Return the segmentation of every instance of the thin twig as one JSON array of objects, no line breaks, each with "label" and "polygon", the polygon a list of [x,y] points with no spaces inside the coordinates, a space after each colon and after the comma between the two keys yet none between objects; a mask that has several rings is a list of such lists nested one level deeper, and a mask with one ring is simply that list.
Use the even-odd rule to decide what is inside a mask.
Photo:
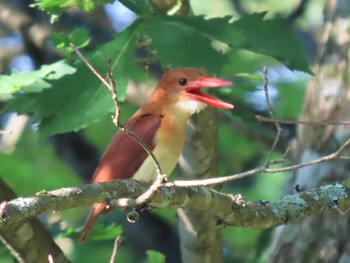
[{"label": "thin twig", "polygon": [[112,71],[112,61],[110,58],[108,62],[107,79],[109,80],[109,84],[107,87],[111,93],[112,95],[112,99],[114,103],[115,107],[115,115],[111,117],[115,125],[120,129],[122,126],[120,122],[120,110],[118,98],[118,95],[114,79]]},{"label": "thin twig", "polygon": [[350,156],[338,156],[337,159],[346,160],[350,160]]},{"label": "thin twig", "polygon": [[202,180],[180,181],[174,181],[172,184],[176,186],[185,186],[189,187],[196,186],[206,186],[210,185],[226,183],[232,181],[240,179],[260,173],[276,173],[285,172],[302,168],[303,167],[310,166],[323,163],[335,159],[343,159],[348,160],[350,157],[348,156],[342,156],[341,154],[344,149],[350,145],[350,137],[346,142],[339,147],[338,150],[326,156],[316,159],[312,161],[293,165],[288,166],[279,168],[268,168],[264,165],[244,172],[232,175],[222,177],[206,179]]},{"label": "thin twig", "polygon": [[267,106],[267,110],[277,130],[277,133],[272,146],[269,152],[266,162],[266,166],[267,168],[270,164],[273,152],[274,152],[277,145],[280,139],[282,131],[281,125],[278,123],[276,118],[273,112],[269,97],[268,88],[267,68],[266,66],[263,67],[264,81],[264,89],[266,104]]},{"label": "thin twig", "polygon": [[118,249],[121,242],[121,236],[119,236],[121,235],[117,236],[114,242],[112,254],[110,259],[110,263],[114,263],[115,261],[115,257],[116,259]]},{"label": "thin twig", "polygon": [[309,121],[291,120],[284,120],[274,119],[259,115],[255,115],[255,118],[263,122],[273,122],[273,123],[277,122],[280,124],[294,125],[298,124],[303,125],[318,125],[322,126],[333,125],[350,125],[350,121],[331,122],[325,122]]},{"label": "thin twig", "polygon": [[0,130],[0,135],[6,134],[10,134],[14,131],[10,130]]},{"label": "thin twig", "polygon": [[52,255],[50,253],[48,256],[48,263],[55,263]]},{"label": "thin twig", "polygon": [[7,205],[7,201],[4,201],[0,203],[0,220],[6,220],[6,215],[5,210]]},{"label": "thin twig", "polygon": [[102,83],[109,89],[109,84],[101,75],[86,59],[82,54],[75,46],[73,43],[70,43],[70,46],[78,56],[84,63],[94,74],[95,76],[99,78]]},{"label": "thin twig", "polygon": [[76,47],[71,43],[72,48],[79,57],[88,67],[101,81],[107,88],[111,92],[113,101],[115,106],[115,114],[112,118],[113,122],[117,127],[121,131],[136,141],[147,153],[152,159],[156,168],[157,176],[156,180],[147,191],[136,199],[135,202],[129,202],[134,204],[137,206],[143,205],[149,201],[154,194],[166,181],[166,176],[163,172],[160,164],[150,148],[133,132],[125,127],[120,123],[120,110],[117,91],[111,68],[111,62],[109,59],[107,75],[108,83],[105,79],[86,59]]}]

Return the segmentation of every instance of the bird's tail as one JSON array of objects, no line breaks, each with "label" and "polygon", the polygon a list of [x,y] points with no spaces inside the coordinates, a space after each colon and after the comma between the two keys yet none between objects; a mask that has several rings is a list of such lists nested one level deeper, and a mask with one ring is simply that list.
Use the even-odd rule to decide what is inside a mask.
[{"label": "bird's tail", "polygon": [[98,218],[99,215],[104,214],[110,210],[109,207],[102,203],[95,203],[91,208],[88,216],[86,220],[81,234],[78,240],[79,243],[83,243],[85,241],[92,231],[97,218]]}]

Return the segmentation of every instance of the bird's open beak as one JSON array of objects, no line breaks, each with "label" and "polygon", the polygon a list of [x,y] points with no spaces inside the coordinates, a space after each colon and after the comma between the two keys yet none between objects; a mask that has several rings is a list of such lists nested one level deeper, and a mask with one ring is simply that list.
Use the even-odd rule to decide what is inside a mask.
[{"label": "bird's open beak", "polygon": [[232,85],[232,82],[211,77],[201,77],[200,79],[192,81],[188,83],[185,89],[186,92],[190,95],[191,99],[219,108],[229,109],[233,109],[234,107],[233,105],[222,101],[205,93],[202,92],[201,89],[206,87],[209,88],[215,88],[224,86],[228,86]]}]

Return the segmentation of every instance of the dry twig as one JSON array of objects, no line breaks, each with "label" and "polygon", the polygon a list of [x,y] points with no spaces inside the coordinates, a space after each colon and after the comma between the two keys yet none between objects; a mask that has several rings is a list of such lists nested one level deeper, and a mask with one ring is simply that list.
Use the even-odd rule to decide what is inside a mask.
[{"label": "dry twig", "polygon": [[222,177],[206,179],[201,180],[181,181],[174,181],[172,184],[176,186],[190,187],[193,186],[205,186],[225,183],[236,180],[251,176],[260,173],[277,173],[290,171],[302,168],[303,167],[319,164],[335,159],[349,160],[350,156],[342,156],[341,154],[344,149],[350,145],[350,139],[349,139],[337,149],[338,150],[326,156],[316,159],[312,161],[278,168],[268,168],[264,165],[244,172],[232,175]]},{"label": "dry twig", "polygon": [[277,131],[277,133],[272,146],[269,152],[266,162],[266,167],[267,167],[271,164],[271,160],[273,152],[274,152],[277,145],[280,139],[282,131],[281,125],[278,122],[272,110],[272,107],[270,102],[268,90],[268,85],[267,68],[265,65],[263,68],[264,79],[264,83],[263,88],[264,86],[264,91],[267,108],[267,110],[272,119]]},{"label": "dry twig", "polygon": [[48,263],[55,263],[52,255],[50,253],[48,256]]},{"label": "dry twig", "polygon": [[255,118],[260,121],[265,122],[271,122],[273,123],[278,122],[279,124],[296,125],[296,124],[301,125],[310,125],[319,126],[336,125],[340,126],[341,125],[350,125],[350,121],[331,122],[325,122],[309,121],[291,120],[286,120],[274,119],[259,115],[255,115]]},{"label": "dry twig", "polygon": [[6,134],[10,134],[14,131],[10,130],[0,130],[0,135]]},{"label": "dry twig", "polygon": [[113,249],[113,251],[110,259],[110,263],[114,263],[115,261],[115,257],[116,259],[118,249],[121,242],[121,236],[119,236],[121,235],[117,236],[114,242]]}]

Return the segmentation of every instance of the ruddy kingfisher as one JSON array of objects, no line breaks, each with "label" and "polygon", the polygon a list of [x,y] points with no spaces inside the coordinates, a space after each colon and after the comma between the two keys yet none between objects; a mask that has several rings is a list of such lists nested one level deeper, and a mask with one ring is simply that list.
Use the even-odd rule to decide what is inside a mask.
[{"label": "ruddy kingfisher", "polygon": [[[178,68],[166,72],[162,77],[158,85],[144,105],[126,122],[125,127],[132,131],[150,148],[157,159],[164,173],[169,175],[175,167],[177,163],[185,141],[186,124],[191,115],[200,111],[208,105],[219,108],[229,109],[233,109],[233,105],[229,104],[202,92],[201,88],[213,88],[232,85],[232,82],[204,75],[202,71],[191,68]],[[155,180],[157,176],[156,169],[152,159],[142,147],[133,139],[120,130],[113,138],[104,153],[92,177],[92,183],[108,182],[113,180],[130,178],[142,181],[151,182]],[[79,240],[81,242],[85,241],[92,230],[95,222],[98,216],[108,212],[113,208],[103,203],[94,203],[87,218]]]}]

